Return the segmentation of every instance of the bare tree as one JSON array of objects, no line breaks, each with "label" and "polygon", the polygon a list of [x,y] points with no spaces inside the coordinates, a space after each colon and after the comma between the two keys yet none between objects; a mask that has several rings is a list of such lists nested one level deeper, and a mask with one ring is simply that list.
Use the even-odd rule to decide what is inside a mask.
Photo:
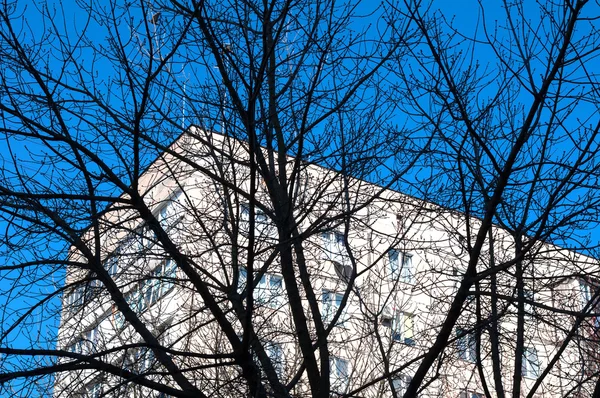
[{"label": "bare tree", "polygon": [[[356,178],[377,179],[376,168],[394,156],[402,135],[386,125],[394,105],[386,102],[381,66],[397,53],[408,34],[392,9],[364,10],[355,5],[326,2],[219,3],[141,2],[137,4],[94,3],[77,13],[74,29],[68,12],[41,5],[38,10],[21,10],[16,3],[3,4],[2,52],[8,64],[3,73],[3,129],[8,147],[3,174],[3,216],[7,226],[6,269],[30,276],[41,269],[45,278],[62,279],[67,264],[65,284],[34,295],[36,301],[9,318],[2,342],[25,331],[38,308],[46,321],[56,322],[62,294],[62,312],[58,338],[49,335],[36,346],[21,350],[3,347],[7,363],[4,382],[40,377],[50,387],[44,375],[55,374],[55,395],[96,394],[147,394],[150,389],[175,396],[295,395],[329,396],[331,363],[345,373],[330,355],[329,337],[350,296],[357,273],[356,255],[347,247],[351,220],[384,190]],[[321,234],[329,234],[331,247],[345,251],[343,263],[318,264],[311,250],[321,244]],[[336,271],[343,276],[344,286],[328,293],[311,279],[310,273]],[[359,26],[362,14],[376,12],[378,32]],[[281,363],[272,356],[297,350],[300,360]],[[397,176],[385,174],[376,181],[390,184]],[[320,305],[326,299],[331,301],[331,311]],[[20,285],[9,284],[6,290],[16,292]],[[34,17],[46,24],[39,30]],[[281,307],[277,318],[272,307]],[[7,308],[16,308],[12,298]]]},{"label": "bare tree", "polygon": [[490,23],[488,4],[481,4],[476,31],[464,33],[431,4],[408,1],[374,6],[325,0],[212,2],[163,0],[80,4],[76,13],[48,5],[25,8],[19,3],[2,3],[1,20],[3,160],[0,207],[4,233],[0,271],[3,324],[0,334],[1,389],[17,395],[92,396],[407,396],[590,396],[599,380],[595,359],[598,265],[592,257],[595,247],[578,235],[598,219],[596,77],[590,68],[599,44],[592,7],[579,0],[540,5],[534,18],[528,5],[503,2],[503,21]]},{"label": "bare tree", "polygon": [[[403,14],[419,28],[421,40],[414,58],[402,61],[406,67],[398,67],[403,107],[425,137],[434,137],[425,162],[431,173],[414,192],[421,197],[461,211],[465,229],[457,243],[466,254],[460,286],[448,304],[445,318],[436,330],[435,341],[428,349],[406,392],[411,397],[428,381],[452,339],[467,331],[476,339],[473,376],[481,381],[480,391],[488,396],[552,395],[567,396],[587,385],[584,396],[589,396],[598,374],[583,376],[582,367],[593,358],[565,354],[577,344],[587,318],[595,316],[595,305],[574,303],[577,280],[584,284],[597,278],[597,264],[564,253],[556,244],[596,254],[596,243],[579,232],[594,226],[598,215],[598,194],[594,187],[598,170],[598,121],[588,104],[597,102],[598,76],[588,67],[597,54],[598,31],[592,22],[598,10],[586,1],[561,1],[535,6],[521,2],[499,2],[495,5],[479,3],[477,21],[468,28],[443,14],[416,2],[406,2]],[[500,226],[506,235],[502,237],[494,232],[494,224]],[[544,353],[533,348],[545,345]],[[547,382],[553,375],[559,382]],[[475,54],[488,54],[478,60]]]}]

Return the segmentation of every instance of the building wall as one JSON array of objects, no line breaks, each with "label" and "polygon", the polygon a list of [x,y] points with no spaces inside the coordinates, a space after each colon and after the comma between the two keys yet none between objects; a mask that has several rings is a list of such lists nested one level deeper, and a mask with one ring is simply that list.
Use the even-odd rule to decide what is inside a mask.
[{"label": "building wall", "polygon": [[[478,230],[479,220],[310,164],[305,164],[298,181],[296,216],[300,233],[307,238],[301,243],[314,293],[329,333],[328,342],[335,388],[364,397],[392,396],[391,385],[399,388],[410,378],[438,334],[469,262],[467,230]],[[277,254],[278,232],[268,214],[257,213],[254,244],[249,252],[249,198],[238,192],[250,192],[245,144],[214,135],[210,147],[184,136],[139,178],[145,202],[172,241],[192,262],[203,279],[210,282],[212,295],[242,337],[243,330],[234,296],[247,294],[252,278],[254,294],[253,326],[283,381],[288,383],[301,368],[301,357]],[[529,362],[523,370],[525,395],[557,353],[560,358],[543,379],[536,396],[587,396],[576,387],[582,380],[582,365],[590,362],[589,341],[596,341],[595,328],[586,318],[588,340],[576,338],[563,348],[582,306],[579,274],[599,267],[593,259],[544,243],[536,243],[525,257],[515,257],[515,237],[496,227],[480,257],[480,272],[495,266],[506,270],[498,273],[495,300],[500,315],[497,320],[504,387],[510,393],[515,356],[514,338],[519,320],[523,319],[526,356],[533,361],[536,354],[540,366]],[[98,256],[108,271],[118,262],[113,278],[129,305],[194,384],[214,396],[241,396],[247,393],[237,365],[229,365],[232,346],[186,276],[141,219],[124,205],[116,204],[107,211],[99,233],[87,232],[91,248],[97,238],[101,248]],[[160,374],[161,368],[139,334],[126,320],[94,273],[82,267],[70,267],[66,280],[63,315],[59,335],[59,346],[76,354],[99,354],[98,359],[174,386],[172,379]],[[493,378],[489,330],[493,326],[490,278],[483,278],[467,301],[439,365],[429,375],[430,384],[419,395],[423,397],[453,397],[484,392],[480,375],[484,374],[489,384]],[[160,396],[143,387],[132,387],[125,377],[108,376],[91,370],[65,372],[57,381],[54,396],[92,396],[99,383],[103,392],[119,396]],[[517,314],[518,290],[511,273],[519,261],[525,276],[525,314]],[[298,396],[310,396],[304,375],[291,392]],[[255,201],[269,204],[264,181],[259,181]],[[74,247],[70,259],[74,261],[84,258]],[[303,296],[303,308],[310,314],[308,298]],[[215,175],[226,176],[226,181],[215,184]],[[337,311],[341,300],[347,300],[345,307]],[[180,159],[191,159],[195,164],[187,164]],[[349,201],[353,210],[346,214]],[[354,278],[351,289],[347,278]],[[477,335],[481,336],[477,354]],[[247,272],[251,264],[255,274]]]}]

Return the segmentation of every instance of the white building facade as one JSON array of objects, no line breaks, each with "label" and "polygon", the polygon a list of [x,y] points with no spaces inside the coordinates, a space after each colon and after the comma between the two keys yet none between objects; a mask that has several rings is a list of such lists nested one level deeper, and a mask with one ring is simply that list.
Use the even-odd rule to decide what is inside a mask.
[{"label": "white building facade", "polygon": [[[312,390],[301,334],[306,332],[316,359],[326,346],[329,371],[320,360],[320,371],[328,373],[330,396],[381,397],[401,396],[440,333],[469,263],[470,240],[482,221],[315,165],[288,158],[293,238],[281,239],[282,226],[287,222],[275,211],[268,179],[254,176],[246,143],[197,130],[194,138],[186,134],[148,168],[139,181],[143,212],[129,205],[136,199],[125,196],[106,211],[100,231],[89,231],[89,247],[101,248],[94,254],[103,270],[89,263],[90,255],[73,247],[70,266],[65,285],[59,347],[69,353],[64,362],[80,362],[86,366],[60,373],[55,385],[54,397],[158,397],[177,396],[187,382],[208,397],[252,397],[240,350],[245,350],[258,371],[258,391],[267,396],[281,396],[279,387],[291,396],[311,396]],[[477,265],[477,275],[446,345],[421,385],[419,397],[478,397],[496,396],[498,383],[511,395],[517,373],[522,396],[542,397],[591,396],[598,370],[596,352],[596,282],[589,276],[599,265],[591,258],[493,227]],[[282,250],[292,250],[294,268],[284,268]],[[303,332],[296,308],[302,308],[307,330]],[[299,291],[300,307],[294,305],[292,290]],[[516,242],[528,250],[519,255]],[[240,340],[232,344],[232,332]]]}]

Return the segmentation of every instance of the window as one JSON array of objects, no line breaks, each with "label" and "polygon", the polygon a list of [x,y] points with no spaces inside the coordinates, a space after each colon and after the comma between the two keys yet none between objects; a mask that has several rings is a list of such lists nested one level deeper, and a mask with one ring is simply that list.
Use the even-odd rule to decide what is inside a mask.
[{"label": "window", "polygon": [[140,254],[145,252],[149,250],[156,240],[156,237],[154,233],[148,225],[145,224],[136,230],[135,237],[137,244],[137,250],[136,254]]},{"label": "window", "polygon": [[392,379],[392,384],[397,397],[403,397],[405,393],[408,386],[412,380],[412,377],[405,375],[400,375]]},{"label": "window", "polygon": [[102,395],[102,384],[98,382],[95,382],[88,387],[87,395],[86,396],[90,398],[100,398]]},{"label": "window", "polygon": [[390,274],[392,279],[394,279],[398,277],[400,269],[400,260],[401,254],[399,251],[395,250],[390,250],[388,253],[389,262],[390,268]]},{"label": "window", "polygon": [[112,311],[113,315],[114,327],[118,329],[121,329],[124,325],[125,320],[124,316],[117,307],[116,305],[113,305]]},{"label": "window", "polygon": [[159,289],[159,296],[163,295],[170,290],[173,285],[173,281],[176,277],[177,271],[177,267],[176,263],[173,259],[169,258],[160,263],[160,265],[154,269],[152,275],[154,279],[159,281],[160,288]]},{"label": "window", "polygon": [[71,353],[82,353],[84,350],[83,345],[84,347],[84,341],[80,338],[77,339],[77,340],[65,348],[65,350]]},{"label": "window", "polygon": [[143,301],[140,305],[139,310],[143,311],[153,305],[161,296],[161,286],[163,282],[157,278],[158,276],[153,273],[152,277],[145,280],[142,284],[141,290],[141,294]]},{"label": "window", "polygon": [[484,395],[480,393],[478,393],[471,391],[465,390],[460,393],[459,398],[484,398]]},{"label": "window", "polygon": [[458,354],[458,357],[463,360],[471,362],[476,362],[477,355],[476,350],[476,335],[465,330],[466,329],[457,328],[457,338],[456,342]]},{"label": "window", "polygon": [[336,231],[326,231],[321,234],[322,241],[323,245],[323,249],[327,258],[339,258],[339,256],[343,256],[345,252],[344,234],[340,232]]},{"label": "window", "polygon": [[322,233],[322,238],[325,244],[328,245],[344,245],[344,236],[341,232],[335,231],[327,231]]},{"label": "window", "polygon": [[586,281],[582,280],[579,281],[580,289],[580,297],[582,309],[585,307],[592,298],[594,293],[592,287]]},{"label": "window", "polygon": [[147,348],[138,348],[134,353],[136,366],[139,373],[143,373],[149,371],[153,367],[155,360],[154,353],[151,349]]},{"label": "window", "polygon": [[154,354],[152,350],[146,347],[140,347],[138,348],[134,348],[127,351],[125,356],[123,365],[124,369],[134,372],[139,373],[144,373],[148,371],[153,367],[155,360]]},{"label": "window", "polygon": [[[284,301],[283,280],[281,276],[268,273],[265,272],[254,288],[253,292],[253,296],[257,303],[260,304],[266,305],[272,308],[277,308],[281,306]],[[246,267],[239,267],[239,271],[238,292],[241,294],[246,287],[248,276]]]},{"label": "window", "polygon": [[87,281],[84,285],[83,287],[84,297],[84,301],[89,302],[89,300],[93,299],[98,292],[98,288],[100,287],[100,280],[96,279],[95,273],[90,276],[92,279]]},{"label": "window", "polygon": [[84,285],[79,285],[74,288],[68,293],[66,294],[65,301],[65,307],[71,310],[76,310],[78,307],[83,305],[86,297],[86,289]]},{"label": "window", "polygon": [[86,294],[90,297],[92,297],[97,289],[101,287],[101,283],[96,274],[94,272],[91,276],[92,279],[89,282],[89,288]]},{"label": "window", "polygon": [[[124,295],[125,300],[133,311],[139,314],[145,309],[144,295],[137,288],[130,291]],[[116,306],[113,306],[113,311],[115,326],[118,328],[122,328],[125,323],[125,319],[124,315],[120,312]]]},{"label": "window", "polygon": [[142,312],[146,309],[146,304],[143,292],[138,288],[134,289],[126,298],[128,298],[128,302],[131,308],[136,314],[140,314]]},{"label": "window", "polygon": [[169,226],[170,212],[172,205],[171,203],[168,203],[160,209],[156,217],[159,223],[163,229],[167,229]]},{"label": "window", "polygon": [[254,290],[254,296],[257,302],[273,307],[278,307],[281,305],[283,296],[283,281],[281,276],[265,273],[258,282]]},{"label": "window", "polygon": [[523,352],[522,367],[522,376],[527,377],[534,378],[539,376],[539,372],[540,366],[536,348],[530,347],[526,347]]},{"label": "window", "polygon": [[239,294],[242,294],[247,284],[247,269],[244,267],[240,266],[239,269],[238,285],[238,289],[237,290]]},{"label": "window", "polygon": [[[260,209],[256,207],[255,208],[255,223],[260,224],[264,224],[268,223],[268,218],[266,214]],[[244,221],[249,221],[250,219],[250,205],[246,203],[241,205],[241,219]]]},{"label": "window", "polygon": [[[169,278],[174,279],[177,277],[177,266],[176,262],[172,259],[168,258],[163,264],[162,262],[162,271],[161,269],[162,274],[165,278]],[[172,280],[167,283],[169,287],[173,284]],[[163,291],[165,290],[165,286],[163,286]]]},{"label": "window", "polygon": [[88,354],[94,352],[96,346],[98,342],[98,324],[93,328],[88,330],[83,334],[81,344],[81,353]]},{"label": "window", "polygon": [[260,224],[264,225],[268,224],[268,218],[266,214],[263,211],[259,209],[255,209],[255,218],[256,224]]},{"label": "window", "polygon": [[[264,235],[270,233],[270,225],[268,217],[261,209],[255,207],[255,233],[259,235]],[[250,212],[250,208],[249,204],[242,204],[240,214],[240,227],[242,231],[247,234],[249,232]]]},{"label": "window", "polygon": [[110,255],[105,261],[103,265],[105,270],[106,270],[111,277],[113,277],[117,274],[118,270],[118,253],[117,253]]},{"label": "window", "polygon": [[[597,291],[598,287],[584,280],[579,280],[580,295],[581,309],[583,310],[587,308],[588,312],[596,313],[600,312],[600,309],[598,303]],[[600,315],[595,315],[589,323],[596,329],[600,329]],[[592,305],[588,303],[593,300],[594,301]]]},{"label": "window", "polygon": [[131,293],[131,304],[133,311],[142,312],[154,304],[165,294],[170,290],[173,285],[172,279],[176,277],[176,267],[175,263],[172,259],[168,259],[161,262],[152,272],[149,278],[143,281],[140,286],[139,292],[133,291]]},{"label": "window", "polygon": [[[136,234],[132,232],[125,237],[113,253],[113,256],[115,256],[117,261],[119,262],[118,267],[124,269],[133,261],[137,260],[139,258],[137,250],[137,239]],[[123,264],[127,264],[124,267]],[[118,272],[118,269],[115,271]]]},{"label": "window", "polygon": [[[339,310],[340,309],[343,297],[343,294],[337,293],[327,290],[323,290],[322,297],[322,314],[324,322],[330,322],[334,317]],[[338,324],[343,324],[344,320],[344,314],[342,313],[338,319]]]},{"label": "window", "polygon": [[183,214],[182,210],[181,212],[180,202],[182,195],[182,191],[178,189],[178,191],[168,199],[166,204],[162,207],[161,207],[156,216],[157,219],[162,228],[166,231],[173,227],[178,219],[180,219]]},{"label": "window", "polygon": [[347,360],[338,357],[332,356],[330,358],[330,379],[331,389],[339,393],[343,393],[347,390],[349,379],[349,364]]},{"label": "window", "polygon": [[402,342],[413,347],[414,343],[414,322],[413,315],[404,312],[396,311],[392,319],[384,319],[383,322],[384,326],[387,326],[391,328],[391,337],[393,341]]},{"label": "window", "polygon": [[72,312],[78,310],[78,307],[82,306],[88,301],[92,299],[97,292],[96,288],[100,286],[100,282],[93,274],[92,277],[93,279],[89,280],[84,283],[80,283],[75,287],[70,289],[68,293],[65,294],[64,299],[64,303],[63,307],[68,310]]},{"label": "window", "polygon": [[267,342],[264,346],[265,346],[265,350],[267,355],[271,361],[273,367],[279,378],[284,375],[284,362],[282,345],[278,343],[271,342]]},{"label": "window", "polygon": [[390,268],[390,275],[392,279],[399,279],[406,283],[412,283],[413,277],[413,271],[412,256],[411,254],[392,249],[388,253],[389,262]]}]

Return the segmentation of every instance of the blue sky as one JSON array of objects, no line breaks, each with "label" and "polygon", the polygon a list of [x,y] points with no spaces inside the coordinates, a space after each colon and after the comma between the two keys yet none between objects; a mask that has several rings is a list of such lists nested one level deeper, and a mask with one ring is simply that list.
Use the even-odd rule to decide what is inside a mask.
[{"label": "blue sky", "polygon": [[[24,278],[18,271],[0,273],[0,306],[4,306],[2,323],[5,328],[18,312],[28,307],[38,298],[61,286],[64,273],[62,267],[41,268]],[[444,18],[459,30],[468,35],[476,33],[479,38],[483,33],[482,26],[478,24],[480,9],[476,0],[464,0],[460,1],[435,1],[431,9],[439,9]],[[58,321],[57,317],[43,318],[51,311],[44,311],[33,315],[33,319],[44,319],[44,321],[22,331],[25,333],[12,333],[9,340],[1,343],[16,347],[52,347]],[[55,11],[54,22],[64,26],[65,31],[71,34],[87,29],[90,36],[102,43],[106,34],[106,28],[88,20],[82,12],[78,10],[75,1],[54,2]],[[45,247],[24,247],[17,255],[7,247],[3,248],[0,257],[0,262],[11,265],[15,260],[22,261],[35,257],[42,250],[46,250],[45,254],[49,257],[65,258],[67,247],[59,241],[50,240]],[[35,6],[21,1],[17,6],[22,7],[26,17],[28,34],[39,35],[45,30],[47,21],[38,18]],[[117,71],[101,58],[95,59],[91,51],[83,49],[74,56],[94,64],[97,78],[101,81]],[[11,143],[13,151],[27,157],[33,152],[32,162],[41,161],[44,155],[36,150],[36,144],[25,141]],[[498,1],[486,1],[486,20],[493,26],[494,20],[502,18],[503,9]],[[472,55],[483,65],[489,64],[493,69],[494,63],[490,49],[485,46],[476,46]],[[596,112],[596,104],[582,105],[577,111],[583,120]],[[590,233],[594,246],[599,241],[600,234],[596,229],[580,231],[585,234]],[[110,90],[116,90],[120,88],[103,84],[98,87],[103,95],[111,95]],[[525,9],[532,21],[538,21],[539,13],[530,10],[528,5]],[[131,38],[131,33],[124,25],[117,28],[124,37]],[[6,235],[13,232],[4,221],[0,221],[0,228]],[[9,152],[4,139],[0,144],[0,150],[4,157]],[[50,304],[55,310],[59,304],[57,297]],[[567,152],[572,144],[565,140],[564,147]],[[7,158],[3,157],[5,166],[11,167]],[[131,57],[144,57],[141,53],[135,54],[131,53]],[[597,6],[591,6],[591,13],[597,11]],[[59,52],[53,54],[58,62]],[[50,177],[42,177],[38,174],[37,178],[47,178],[50,184]],[[577,33],[585,35],[585,28]],[[115,187],[107,187],[108,192]],[[364,20],[365,24],[370,21]]]}]

